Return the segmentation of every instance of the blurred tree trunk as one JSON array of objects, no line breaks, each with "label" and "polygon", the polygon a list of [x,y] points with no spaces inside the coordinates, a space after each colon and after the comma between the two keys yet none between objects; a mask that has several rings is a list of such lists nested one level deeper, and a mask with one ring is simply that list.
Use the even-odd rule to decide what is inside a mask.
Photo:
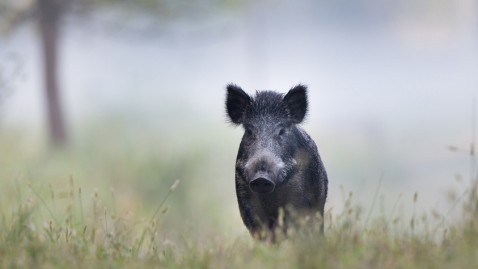
[{"label": "blurred tree trunk", "polygon": [[59,34],[59,24],[63,10],[63,0],[38,0],[38,25],[42,47],[44,70],[44,78],[47,110],[48,114],[48,122],[50,137],[50,142],[53,147],[63,147],[67,142],[67,137],[62,108],[60,104],[60,96],[57,79],[58,48]]}]

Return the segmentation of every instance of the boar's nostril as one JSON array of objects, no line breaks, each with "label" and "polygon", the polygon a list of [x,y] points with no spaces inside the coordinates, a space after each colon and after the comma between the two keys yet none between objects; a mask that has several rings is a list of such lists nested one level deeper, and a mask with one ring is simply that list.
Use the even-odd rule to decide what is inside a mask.
[{"label": "boar's nostril", "polygon": [[251,181],[249,184],[250,189],[254,192],[261,193],[270,193],[274,190],[275,186],[274,182],[271,181],[271,180],[261,177],[260,177]]}]

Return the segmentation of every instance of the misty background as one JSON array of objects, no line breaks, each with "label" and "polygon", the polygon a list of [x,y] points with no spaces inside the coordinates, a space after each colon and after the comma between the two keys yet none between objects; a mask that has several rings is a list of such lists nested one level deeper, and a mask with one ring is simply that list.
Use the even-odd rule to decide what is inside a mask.
[{"label": "misty background", "polygon": [[[220,212],[217,220],[226,231],[243,232],[234,190],[234,163],[242,132],[227,122],[224,109],[225,85],[235,83],[251,94],[258,90],[276,90],[284,93],[298,83],[308,85],[310,110],[304,127],[316,141],[329,176],[329,196],[325,210],[341,210],[348,191],[369,211],[377,187],[385,213],[399,199],[404,212],[411,211],[414,192],[418,193],[418,208],[448,213],[452,206],[446,196],[450,189],[463,190],[469,182],[476,160],[470,159],[470,146],[473,142],[473,112],[478,94],[478,1],[474,0],[316,1],[198,1],[190,8],[182,1],[166,1],[173,12],[166,14],[107,5],[72,13],[62,18],[58,47],[58,85],[70,146],[81,148],[95,147],[85,141],[93,139],[102,144],[114,143],[109,150],[115,154],[129,154],[122,149],[143,149],[140,160],[148,160],[149,153],[155,152],[177,169],[169,174],[152,173],[144,183],[140,175],[131,174],[123,182],[125,205],[142,201],[145,193],[153,197],[148,201],[158,202],[160,196],[146,191],[167,188],[174,179],[180,178],[186,215],[194,220],[207,210]],[[41,47],[35,20],[27,19],[13,26],[6,26],[0,38],[0,127],[1,139],[48,151],[48,132]],[[112,176],[90,183],[117,186],[118,182]],[[8,181],[23,173],[20,165],[0,181]],[[27,152],[28,160],[48,157],[32,150]],[[82,173],[67,169],[56,174],[61,178]],[[31,1],[17,1],[19,7],[31,5]],[[85,149],[86,159],[96,154]],[[12,154],[0,148],[1,154]],[[172,202],[171,211],[178,210]]]}]

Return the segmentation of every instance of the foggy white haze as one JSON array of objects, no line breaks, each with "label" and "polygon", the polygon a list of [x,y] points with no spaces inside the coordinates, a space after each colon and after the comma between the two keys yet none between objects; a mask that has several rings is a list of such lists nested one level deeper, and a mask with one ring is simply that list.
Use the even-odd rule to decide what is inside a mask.
[{"label": "foggy white haze", "polygon": [[[444,190],[455,188],[462,191],[469,179],[469,157],[466,152],[451,152],[447,148],[450,144],[468,151],[472,138],[472,99],[478,97],[478,2],[472,0],[450,1],[425,13],[419,5],[404,5],[412,1],[389,1],[385,5],[369,0],[346,8],[337,1],[331,4],[315,1],[291,1],[267,2],[240,9],[167,23],[159,28],[134,30],[111,29],[94,20],[87,23],[78,18],[67,19],[62,31],[59,72],[63,103],[71,131],[92,121],[115,119],[145,131],[160,130],[172,135],[182,133],[181,139],[191,134],[212,134],[231,142],[224,151],[230,163],[230,178],[218,179],[229,183],[226,192],[233,196],[233,164],[242,131],[227,124],[224,109],[225,85],[235,83],[249,93],[264,89],[284,92],[299,83],[309,86],[310,110],[304,127],[315,139],[329,175],[329,197],[326,209],[342,207],[341,186],[354,193],[354,197],[368,206],[382,176],[381,194],[387,206],[392,206],[400,192],[405,207],[411,207],[413,192],[418,192],[421,209],[435,208],[446,213],[450,208]],[[0,59],[5,70],[20,62],[21,75],[15,77],[11,91],[4,96],[0,104],[0,128],[23,128],[44,133],[45,117],[40,50],[34,25],[25,23],[20,30],[0,39]],[[126,28],[138,21],[132,20],[120,25]],[[457,174],[462,176],[461,183],[454,180]]]}]

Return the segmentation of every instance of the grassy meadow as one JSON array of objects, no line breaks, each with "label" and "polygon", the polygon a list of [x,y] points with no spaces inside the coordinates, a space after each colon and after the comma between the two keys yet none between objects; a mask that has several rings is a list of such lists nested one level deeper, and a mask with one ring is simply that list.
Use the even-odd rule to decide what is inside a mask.
[{"label": "grassy meadow", "polygon": [[[251,239],[240,219],[235,197],[233,179],[235,153],[226,153],[224,148],[236,148],[238,136],[224,138],[217,132],[208,130],[208,135],[196,134],[193,138],[160,132],[142,132],[136,129],[119,129],[114,124],[107,126],[84,128],[74,133],[72,146],[67,149],[51,152],[44,144],[40,136],[13,129],[0,131],[0,268],[478,268],[478,188],[476,178],[466,191],[449,200],[461,217],[450,223],[446,216],[433,211],[405,216],[395,213],[396,207],[388,208],[386,216],[370,214],[370,207],[355,203],[353,194],[344,189],[344,209],[339,212],[328,210],[326,216],[325,237],[321,237],[315,229],[294,232],[288,239],[277,244],[256,242]],[[410,204],[419,203],[418,194],[410,193]]]}]

